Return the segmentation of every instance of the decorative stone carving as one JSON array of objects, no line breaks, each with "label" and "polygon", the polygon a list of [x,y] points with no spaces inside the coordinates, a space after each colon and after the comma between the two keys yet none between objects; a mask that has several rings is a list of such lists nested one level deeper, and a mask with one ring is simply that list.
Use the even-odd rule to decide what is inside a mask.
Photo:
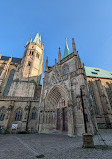
[{"label": "decorative stone carving", "polygon": [[8,111],[11,111],[12,110],[14,106],[10,104],[9,108],[8,106]]}]

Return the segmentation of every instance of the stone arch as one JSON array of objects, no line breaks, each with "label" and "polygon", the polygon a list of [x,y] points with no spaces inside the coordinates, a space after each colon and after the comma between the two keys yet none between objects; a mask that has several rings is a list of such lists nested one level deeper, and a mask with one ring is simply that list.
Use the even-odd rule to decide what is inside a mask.
[{"label": "stone arch", "polygon": [[[50,124],[55,124],[55,129],[59,130],[60,131],[68,131],[68,104],[70,97],[69,98],[69,93],[67,89],[61,85],[54,85],[48,92],[46,95],[45,100],[44,119],[45,123]],[[63,106],[65,107],[58,107],[58,106],[60,99],[65,99],[66,101],[66,105]],[[42,118],[41,116],[41,120],[42,122]]]},{"label": "stone arch", "polygon": [[45,109],[48,109],[53,110],[57,108],[58,107],[56,107],[58,103],[61,98],[65,98],[67,101],[67,103],[70,98],[69,97],[69,93],[68,92],[63,86],[59,85],[55,85],[54,87],[50,89],[50,90],[47,94],[45,100]]}]

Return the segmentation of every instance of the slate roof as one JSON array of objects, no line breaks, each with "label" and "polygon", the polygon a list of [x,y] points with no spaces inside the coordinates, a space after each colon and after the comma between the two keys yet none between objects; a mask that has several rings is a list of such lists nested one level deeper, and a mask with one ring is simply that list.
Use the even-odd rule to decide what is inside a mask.
[{"label": "slate roof", "polygon": [[[18,63],[23,59],[19,58],[12,57],[12,62],[14,63]],[[1,60],[8,61],[10,57],[6,56],[2,56],[1,59]]]},{"label": "slate roof", "polygon": [[95,77],[105,78],[109,78],[112,79],[112,72],[110,71],[109,71],[102,69],[93,67],[89,67],[85,66],[85,68],[86,76]]}]

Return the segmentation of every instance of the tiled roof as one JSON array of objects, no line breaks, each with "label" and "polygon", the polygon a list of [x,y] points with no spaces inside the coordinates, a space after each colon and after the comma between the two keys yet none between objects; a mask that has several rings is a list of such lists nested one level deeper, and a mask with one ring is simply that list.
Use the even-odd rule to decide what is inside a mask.
[{"label": "tiled roof", "polygon": [[[18,63],[23,59],[19,58],[12,57],[12,62],[14,63]],[[8,61],[10,57],[4,56],[2,56],[1,59],[2,60]]]},{"label": "tiled roof", "polygon": [[112,79],[112,72],[102,69],[93,67],[89,67],[85,66],[86,76],[95,77],[105,78],[109,78]]}]

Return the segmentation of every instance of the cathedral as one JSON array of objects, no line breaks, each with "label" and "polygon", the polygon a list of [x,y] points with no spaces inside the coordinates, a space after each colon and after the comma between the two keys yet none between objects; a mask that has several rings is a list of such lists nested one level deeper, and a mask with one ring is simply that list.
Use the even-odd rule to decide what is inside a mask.
[{"label": "cathedral", "polygon": [[9,57],[0,55],[0,133],[21,133],[25,132],[32,133],[36,132],[41,133],[45,133],[66,132],[70,136],[77,135],[81,135],[85,132],[94,134],[99,129],[105,129],[112,128],[112,72],[103,69],[91,67],[84,66],[81,60],[75,44],[74,39],[72,39],[72,45],[73,51],[70,53],[66,39],[65,45],[64,56],[61,52],[60,47],[58,54],[58,62],[55,58],[55,62],[54,66],[50,67],[47,56],[45,68],[44,77],[42,77],[43,69],[44,45],[41,41],[41,37],[38,32],[34,39],[31,38],[30,41],[26,43],[24,54],[22,58]]}]

